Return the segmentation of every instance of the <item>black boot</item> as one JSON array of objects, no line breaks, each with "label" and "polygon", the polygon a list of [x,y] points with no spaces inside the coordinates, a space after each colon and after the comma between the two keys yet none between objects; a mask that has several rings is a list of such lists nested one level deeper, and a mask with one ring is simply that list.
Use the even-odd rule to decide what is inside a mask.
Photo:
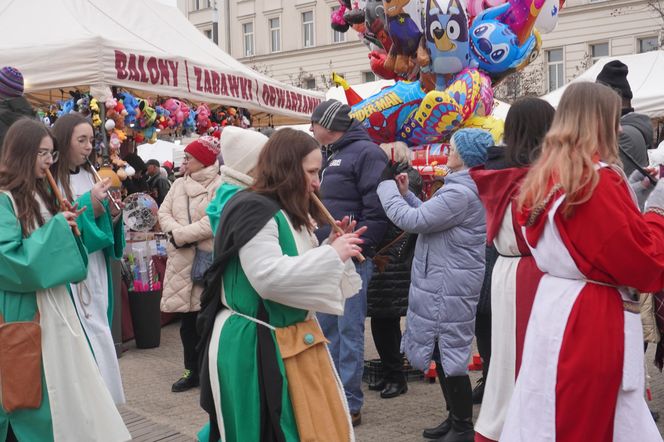
[{"label": "black boot", "polygon": [[446,382],[450,404],[450,413],[449,417],[451,424],[451,430],[441,438],[437,439],[437,442],[474,442],[474,432],[472,418],[472,393],[470,381],[468,375],[447,377]]},{"label": "black boot", "polygon": [[481,404],[483,399],[483,396],[485,388],[485,378],[483,377],[478,380],[478,381],[475,387],[472,391],[472,403],[475,404]]},{"label": "black boot", "polygon": [[405,379],[399,382],[387,382],[384,389],[380,392],[380,397],[384,399],[393,398],[406,393],[408,390],[408,385]]},{"label": "black boot", "polygon": [[405,394],[408,390],[408,386],[405,375],[402,371],[388,373],[385,378],[386,382],[384,389],[380,393],[381,398],[385,399],[397,397],[402,394]]},{"label": "black boot", "polygon": [[[423,437],[430,439],[436,439],[442,437],[450,431],[451,427],[451,422],[448,416],[442,423],[437,426],[432,428],[428,428],[423,431]],[[450,407],[450,402],[444,372],[440,363],[436,363],[436,370],[439,381],[445,402],[445,407],[449,415]]]},{"label": "black boot", "polygon": [[436,440],[436,442],[474,442],[475,438],[475,431],[474,433],[472,418],[460,419],[450,413],[451,429],[444,436]]},{"label": "black boot", "polygon": [[185,370],[185,371],[182,377],[172,385],[172,392],[182,392],[199,386],[199,378],[198,374],[190,370]]},{"label": "black boot", "polygon": [[386,381],[384,377],[381,377],[375,381],[368,384],[368,389],[371,391],[380,391],[384,389],[386,385]]}]

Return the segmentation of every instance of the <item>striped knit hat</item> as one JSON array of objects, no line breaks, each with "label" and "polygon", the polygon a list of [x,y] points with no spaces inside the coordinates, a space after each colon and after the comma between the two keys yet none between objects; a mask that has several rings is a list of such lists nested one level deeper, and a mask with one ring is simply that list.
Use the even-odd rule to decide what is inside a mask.
[{"label": "striped knit hat", "polygon": [[7,66],[0,69],[0,98],[5,99],[19,97],[23,95],[24,87],[23,76],[17,69],[9,66]]},{"label": "striped knit hat", "polygon": [[351,124],[352,120],[349,114],[351,108],[347,105],[333,99],[330,99],[319,104],[313,112],[311,119],[311,123],[316,123],[331,131],[344,132],[348,129]]}]

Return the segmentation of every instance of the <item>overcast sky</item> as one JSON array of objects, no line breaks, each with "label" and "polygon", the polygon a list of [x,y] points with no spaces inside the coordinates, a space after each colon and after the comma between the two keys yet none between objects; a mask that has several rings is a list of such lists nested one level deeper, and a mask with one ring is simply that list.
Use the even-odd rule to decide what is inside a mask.
[{"label": "overcast sky", "polygon": [[167,5],[176,7],[177,5],[177,0],[156,0],[159,1],[161,3],[167,4]]}]

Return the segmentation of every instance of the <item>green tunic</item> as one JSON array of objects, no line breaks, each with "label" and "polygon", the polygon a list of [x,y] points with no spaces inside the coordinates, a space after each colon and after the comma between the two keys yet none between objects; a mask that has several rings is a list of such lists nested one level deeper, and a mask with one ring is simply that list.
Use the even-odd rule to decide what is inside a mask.
[{"label": "green tunic", "polygon": [[206,210],[210,223],[213,236],[216,234],[223,208],[230,198],[243,188],[240,186],[228,183],[223,183],[218,189],[213,200],[209,204]]},{"label": "green tunic", "polygon": [[[258,381],[257,342],[257,328],[262,326],[238,315],[232,315],[223,325],[218,346],[218,372],[221,394],[221,405],[226,436],[227,441],[260,441],[260,397]],[[258,315],[259,303],[263,302],[269,316],[269,323],[275,327],[285,327],[306,319],[307,311],[262,299],[250,284],[241,266],[239,257],[235,257],[227,265],[223,279],[225,297],[228,306],[233,310],[254,318]],[[287,441],[298,441],[299,437],[288,390],[288,383],[280,353],[275,340],[279,368],[283,379],[281,427]],[[290,256],[298,256],[295,240],[283,212],[278,212],[274,218],[277,223],[281,248],[284,254]]]},{"label": "green tunic", "polygon": [[[36,291],[43,289],[50,288],[85,279],[87,272],[87,253],[81,241],[72,234],[70,227],[62,215],[55,216],[38,229],[32,232],[29,237],[23,238],[19,222],[14,212],[12,202],[6,194],[0,193],[0,310],[6,322],[29,321],[33,319],[37,310]],[[8,414],[0,406],[0,440],[5,440],[9,422],[21,442],[53,441],[51,413],[44,374],[42,365],[42,403],[39,409],[21,410]]]}]

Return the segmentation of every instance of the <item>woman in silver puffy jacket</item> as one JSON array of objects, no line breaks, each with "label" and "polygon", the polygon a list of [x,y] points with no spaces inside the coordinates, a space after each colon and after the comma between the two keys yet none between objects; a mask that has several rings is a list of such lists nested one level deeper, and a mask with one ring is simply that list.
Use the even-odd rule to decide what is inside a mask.
[{"label": "woman in silver puffy jacket", "polygon": [[471,388],[467,370],[474,330],[475,313],[484,274],[486,231],[484,210],[475,185],[467,170],[485,162],[487,149],[494,143],[489,132],[478,129],[461,129],[452,136],[447,166],[452,172],[445,177],[445,184],[428,201],[422,202],[408,190],[407,175],[401,174],[392,179],[394,168],[387,167],[377,192],[388,218],[401,229],[418,234],[412,269],[406,330],[402,340],[402,349],[414,367],[424,371],[434,359],[449,413],[448,417],[440,426],[424,430],[424,436],[446,442],[474,441]]}]

